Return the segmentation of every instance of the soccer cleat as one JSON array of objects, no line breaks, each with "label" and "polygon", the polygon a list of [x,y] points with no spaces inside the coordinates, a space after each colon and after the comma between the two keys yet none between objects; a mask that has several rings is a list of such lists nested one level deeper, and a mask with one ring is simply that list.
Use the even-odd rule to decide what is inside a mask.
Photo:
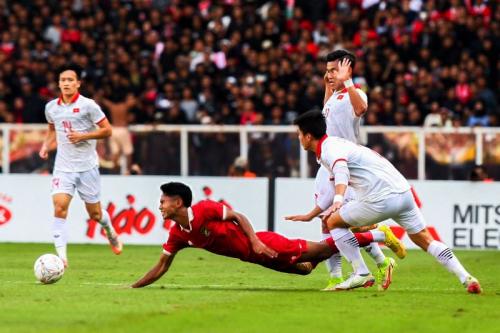
[{"label": "soccer cleat", "polygon": [[376,278],[378,286],[378,290],[381,291],[385,291],[390,285],[392,281],[392,275],[393,271],[396,266],[396,263],[394,259],[389,257],[386,257],[384,261],[384,262],[379,265],[376,266],[378,266],[378,270],[376,276]]},{"label": "soccer cleat", "polygon": [[406,254],[406,249],[405,247],[394,234],[391,229],[387,226],[386,225],[382,225],[378,227],[378,230],[382,231],[385,235],[385,239],[384,244],[389,248],[401,259],[405,258]]},{"label": "soccer cleat", "polygon": [[118,237],[114,231],[110,230],[111,231],[107,232],[107,237],[111,248],[113,252],[117,255],[121,254],[121,253],[123,249],[123,244],[119,241]]},{"label": "soccer cleat", "polygon": [[375,278],[371,274],[363,275],[356,274],[352,274],[348,279],[338,284],[331,289],[327,289],[330,291],[340,291],[353,289],[361,287],[365,287],[364,288],[373,286],[375,282]]},{"label": "soccer cleat", "polygon": [[327,286],[323,289],[321,290],[323,291],[327,291],[334,290],[334,287],[338,284],[342,283],[344,281],[343,277],[331,277],[328,281],[328,282]]},{"label": "soccer cleat", "polygon": [[481,287],[478,280],[475,278],[471,276],[468,276],[466,280],[463,284],[466,288],[468,293],[477,294],[481,293],[482,291]]}]

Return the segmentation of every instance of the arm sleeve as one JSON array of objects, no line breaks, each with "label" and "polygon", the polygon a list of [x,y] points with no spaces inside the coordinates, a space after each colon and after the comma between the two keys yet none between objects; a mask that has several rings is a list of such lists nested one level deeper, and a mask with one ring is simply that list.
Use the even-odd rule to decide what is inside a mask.
[{"label": "arm sleeve", "polygon": [[54,123],[53,119],[50,114],[48,110],[48,103],[45,107],[44,114],[45,112],[45,117],[48,123],[52,124]]},{"label": "arm sleeve", "polygon": [[335,161],[332,167],[332,172],[334,173],[335,179],[335,184],[341,184],[348,185],[350,175],[347,163],[347,160],[343,159],[337,159],[339,160]]},{"label": "arm sleeve", "polygon": [[97,124],[106,118],[106,117],[100,106],[94,101],[92,101],[89,105],[89,113],[92,121],[96,124]]},{"label": "arm sleeve", "polygon": [[225,205],[219,202],[212,201],[210,200],[206,200],[203,204],[203,215],[204,213],[206,219],[209,220],[225,220],[226,218],[226,209],[227,209]]},{"label": "arm sleeve", "polygon": [[174,229],[171,229],[167,240],[163,245],[163,253],[168,255],[172,255],[176,253],[182,249],[188,246],[189,246],[186,241],[181,238],[177,233],[178,231]]},{"label": "arm sleeve", "polygon": [[347,185],[349,178],[349,170],[347,166],[348,158],[350,149],[350,143],[345,143],[345,140],[337,138],[328,138],[329,141],[324,145],[322,154],[321,158],[324,166],[329,168],[333,175],[335,184],[343,184]]}]

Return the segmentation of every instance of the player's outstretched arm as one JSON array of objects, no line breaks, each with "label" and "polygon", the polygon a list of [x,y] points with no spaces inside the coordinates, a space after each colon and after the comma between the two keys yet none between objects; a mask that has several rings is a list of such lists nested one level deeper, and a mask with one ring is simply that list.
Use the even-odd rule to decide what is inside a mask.
[{"label": "player's outstretched arm", "polygon": [[162,254],[157,264],[144,276],[139,280],[133,284],[132,284],[131,288],[140,288],[151,284],[156,281],[165,274],[168,270],[174,258],[175,254],[170,255]]},{"label": "player's outstretched arm", "polygon": [[323,210],[318,206],[316,205],[310,212],[304,215],[297,215],[285,216],[285,220],[303,222],[307,222],[311,221],[314,217],[318,216]]},{"label": "player's outstretched arm", "polygon": [[40,150],[39,155],[42,159],[46,160],[48,157],[48,153],[50,149],[50,148],[56,140],[56,135],[55,128],[54,124],[49,124],[48,126],[48,130],[47,135],[44,141]]},{"label": "player's outstretched arm", "polygon": [[252,245],[254,252],[258,254],[264,254],[271,258],[277,257],[278,253],[274,250],[265,245],[257,236],[251,224],[246,216],[240,213],[234,212],[233,210],[227,209],[226,214],[226,220],[236,221],[248,237]]}]

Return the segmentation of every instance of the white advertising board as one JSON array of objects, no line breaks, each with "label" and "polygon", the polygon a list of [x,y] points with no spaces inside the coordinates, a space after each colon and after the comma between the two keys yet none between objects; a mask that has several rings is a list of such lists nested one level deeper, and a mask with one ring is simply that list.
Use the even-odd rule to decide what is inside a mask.
[{"label": "white advertising board", "polygon": [[[257,231],[267,230],[268,192],[268,180],[264,178],[251,179],[208,177],[132,176],[101,176],[102,188],[101,204],[110,214],[114,226],[125,244],[162,244],[166,238],[171,221],[163,222],[158,209],[161,192],[159,188],[161,184],[171,181],[180,181],[189,185],[193,191],[193,203],[206,198],[210,191],[209,199],[217,201],[223,200],[234,209],[247,215]],[[29,175],[1,175],[0,180],[0,242],[52,242],[51,230],[53,211],[50,193],[51,176]],[[97,222],[89,221],[82,200],[76,195],[70,206],[68,218],[70,243],[107,243]]]},{"label": "white advertising board", "polygon": [[[487,183],[462,181],[411,181],[422,203],[422,211],[431,233],[451,247],[467,249],[500,249],[500,182]],[[287,215],[305,214],[314,207],[314,183],[312,179],[291,179],[281,178],[276,180],[275,230],[289,237],[316,240],[321,240],[321,228],[319,219],[309,223],[287,222],[282,218]],[[402,239],[409,248],[416,248],[403,229],[399,227],[392,221],[388,221],[396,235]]]}]

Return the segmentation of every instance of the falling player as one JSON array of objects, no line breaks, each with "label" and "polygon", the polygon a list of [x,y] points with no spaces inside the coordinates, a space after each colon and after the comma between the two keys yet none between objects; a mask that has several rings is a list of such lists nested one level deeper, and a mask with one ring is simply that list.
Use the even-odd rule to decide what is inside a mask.
[{"label": "falling player", "polygon": [[[185,183],[171,182],[161,186],[162,193],[159,208],[163,218],[175,221],[175,225],[171,229],[167,240],[163,247],[163,252],[157,264],[143,277],[131,286],[135,288],[143,287],[156,281],[167,272],[177,252],[187,247],[203,248],[213,253],[229,257],[238,258],[243,261],[254,263],[278,271],[305,275],[310,273],[317,263],[328,258],[338,250],[331,238],[320,243],[307,241],[300,239],[290,239],[273,232],[259,232],[255,233],[248,219],[242,214],[230,209],[222,203],[208,200],[203,200],[192,206],[192,191]],[[358,243],[366,245],[374,241],[385,241],[385,234],[378,235],[368,232],[355,235]]]}]

